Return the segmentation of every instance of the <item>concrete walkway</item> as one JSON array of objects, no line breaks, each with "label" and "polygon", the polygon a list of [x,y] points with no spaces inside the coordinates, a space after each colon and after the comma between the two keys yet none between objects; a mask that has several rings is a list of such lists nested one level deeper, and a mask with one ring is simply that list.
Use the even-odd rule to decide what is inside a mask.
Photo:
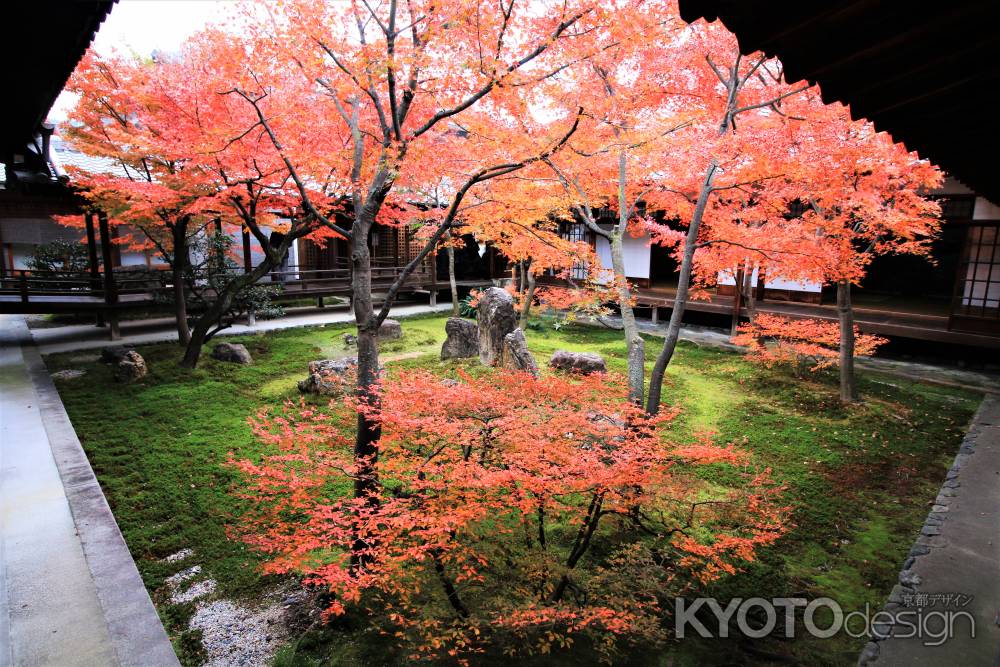
[{"label": "concrete walkway", "polygon": [[113,665],[173,666],[179,664],[103,495],[21,316],[0,315],[0,665],[73,667]]},{"label": "concrete walkway", "polygon": [[[859,370],[872,371],[907,379],[936,385],[977,391],[987,394],[1000,394],[1000,374],[967,370],[959,368],[894,359],[859,357],[856,361],[856,366]],[[704,346],[743,352],[745,349],[731,343],[729,333],[720,329],[690,325],[686,325],[681,328],[680,339]],[[644,333],[662,337],[666,335],[667,324],[663,322],[655,324],[648,320],[638,320],[639,329]],[[610,326],[621,326],[620,318],[616,316],[602,318]],[[659,350],[647,347],[646,354],[648,359],[654,359]],[[595,322],[594,326],[605,326]]]},{"label": "concrete walkway", "polygon": [[[47,354],[107,347],[113,345],[133,345],[177,341],[173,318],[158,318],[149,320],[121,321],[122,340],[114,342],[107,340],[107,329],[88,324],[36,329],[31,330],[31,336],[41,353]],[[283,317],[270,320],[258,320],[254,326],[237,324],[220,332],[218,336],[227,336],[354,321],[353,313],[345,306],[330,306],[326,308],[289,309]],[[450,302],[433,306],[422,304],[400,304],[392,308],[391,317],[403,317],[435,312],[448,312],[451,308]]]},{"label": "concrete walkway", "polygon": [[[925,666],[958,667],[994,667],[1000,665],[1000,501],[1000,396],[987,396],[975,416],[971,427],[904,567],[885,609],[897,624],[875,628],[888,638],[869,643],[858,664],[893,667]],[[949,615],[952,632],[943,641],[940,634]],[[906,637],[914,626],[928,630],[919,636]]]}]

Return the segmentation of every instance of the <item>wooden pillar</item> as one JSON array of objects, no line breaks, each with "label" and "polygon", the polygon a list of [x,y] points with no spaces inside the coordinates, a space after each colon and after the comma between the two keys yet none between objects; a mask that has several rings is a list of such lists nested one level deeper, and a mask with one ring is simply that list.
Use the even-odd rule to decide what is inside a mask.
[{"label": "wooden pillar", "polygon": [[759,302],[763,301],[765,296],[765,287],[766,277],[765,268],[762,266],[758,268],[757,281],[754,294],[756,300]]},{"label": "wooden pillar", "polygon": [[651,321],[654,325],[658,324],[658,307],[654,305],[651,309]]},{"label": "wooden pillar", "polygon": [[118,303],[117,287],[114,278],[111,243],[111,236],[106,213],[102,211],[98,213],[99,230],[104,274],[104,298],[108,315],[110,340],[120,340],[120,333],[117,310],[113,307]]},{"label": "wooden pillar", "polygon": [[245,225],[242,226],[242,240],[244,267],[245,273],[250,273],[253,267],[252,260],[251,238],[249,228]]},{"label": "wooden pillar", "polygon": [[[87,212],[84,216],[85,221],[88,256],[89,270],[91,277],[91,290],[97,293],[101,288],[101,276],[99,266],[98,253],[94,223],[93,218],[93,213]],[[96,317],[96,326],[101,327],[105,326],[104,314],[98,310]]]}]

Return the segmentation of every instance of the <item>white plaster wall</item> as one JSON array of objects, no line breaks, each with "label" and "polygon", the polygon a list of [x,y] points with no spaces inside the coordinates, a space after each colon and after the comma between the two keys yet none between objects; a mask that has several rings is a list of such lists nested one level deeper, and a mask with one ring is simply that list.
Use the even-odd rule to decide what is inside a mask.
[{"label": "white plaster wall", "polygon": [[[650,275],[650,234],[635,238],[626,232],[623,242],[623,257],[627,278],[643,278],[648,279]],[[612,265],[609,241],[603,237],[596,237],[596,251],[601,268],[611,271]]]},{"label": "white plaster wall", "polygon": [[[768,279],[765,275],[765,288],[817,293],[822,292],[822,286],[819,282],[805,281],[793,281],[780,278],[776,279]],[[733,273],[727,271],[723,271],[718,274],[717,278],[718,284],[725,285],[735,285],[735,277]],[[756,288],[758,276],[758,269],[755,267],[751,280],[751,286]]]}]

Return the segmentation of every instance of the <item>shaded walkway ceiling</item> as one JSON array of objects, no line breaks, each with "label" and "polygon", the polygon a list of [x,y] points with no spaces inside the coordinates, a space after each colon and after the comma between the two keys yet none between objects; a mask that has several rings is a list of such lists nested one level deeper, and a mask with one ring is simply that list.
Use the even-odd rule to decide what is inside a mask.
[{"label": "shaded walkway ceiling", "polygon": [[745,55],[758,50],[781,59],[789,82],[804,80],[819,84],[825,101],[849,104],[854,118],[869,118],[882,130],[934,162],[985,197],[1000,204],[1000,174],[996,173],[1000,150],[1000,37],[1000,0],[954,0],[947,2],[923,3],[910,0],[881,0],[776,2],[772,0],[679,0],[681,14],[685,21],[720,19],[736,36]]},{"label": "shaded walkway ceiling", "polygon": [[53,103],[91,42],[98,28],[111,10],[113,0],[17,0],[4,3],[0,20],[0,63],[0,88],[5,99],[0,106],[0,159],[13,153],[23,153],[26,145],[32,142]]}]

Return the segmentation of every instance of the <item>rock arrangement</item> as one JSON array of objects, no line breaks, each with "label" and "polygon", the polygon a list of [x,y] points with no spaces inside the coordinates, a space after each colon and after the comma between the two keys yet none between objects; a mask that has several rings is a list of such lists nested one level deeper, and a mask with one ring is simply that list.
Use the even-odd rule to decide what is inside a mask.
[{"label": "rock arrangement", "polygon": [[308,366],[308,377],[304,380],[298,382],[299,392],[323,395],[333,395],[342,393],[346,387],[350,387],[353,374],[357,366],[356,358],[344,358],[342,359],[328,359],[311,361]]},{"label": "rock arrangement", "polygon": [[506,336],[514,331],[517,326],[517,320],[513,304],[513,296],[503,288],[491,287],[483,292],[479,301],[477,314],[479,339],[479,356],[482,363],[488,366],[498,366],[502,360]]},{"label": "rock arrangement", "polygon": [[479,331],[475,322],[457,317],[451,317],[447,320],[445,328],[448,337],[442,346],[440,359],[472,358],[479,355]]},{"label": "rock arrangement", "polygon": [[524,333],[519,327],[504,337],[504,344],[502,358],[502,366],[509,369],[529,372],[536,377],[538,376],[538,367],[528,348]]},{"label": "rock arrangement", "polygon": [[583,374],[603,373],[606,372],[606,364],[604,358],[595,353],[585,352],[572,352],[564,350],[556,350],[550,359],[549,366],[555,369],[576,372]]},{"label": "rock arrangement", "polygon": [[120,361],[118,361],[115,370],[115,378],[119,383],[130,384],[139,380],[146,376],[148,372],[147,366],[142,356],[133,350],[128,350],[124,354]]},{"label": "rock arrangement", "polygon": [[388,318],[381,323],[378,333],[378,340],[394,340],[402,338],[402,328],[400,323],[396,320]]},{"label": "rock arrangement", "polygon": [[124,359],[127,353],[135,351],[133,348],[122,346],[111,346],[102,349],[100,354],[99,361],[106,364],[118,364]]},{"label": "rock arrangement", "polygon": [[219,343],[213,349],[211,355],[214,359],[226,362],[236,363],[244,365],[248,365],[252,364],[253,360],[247,349],[243,344],[225,343]]}]

